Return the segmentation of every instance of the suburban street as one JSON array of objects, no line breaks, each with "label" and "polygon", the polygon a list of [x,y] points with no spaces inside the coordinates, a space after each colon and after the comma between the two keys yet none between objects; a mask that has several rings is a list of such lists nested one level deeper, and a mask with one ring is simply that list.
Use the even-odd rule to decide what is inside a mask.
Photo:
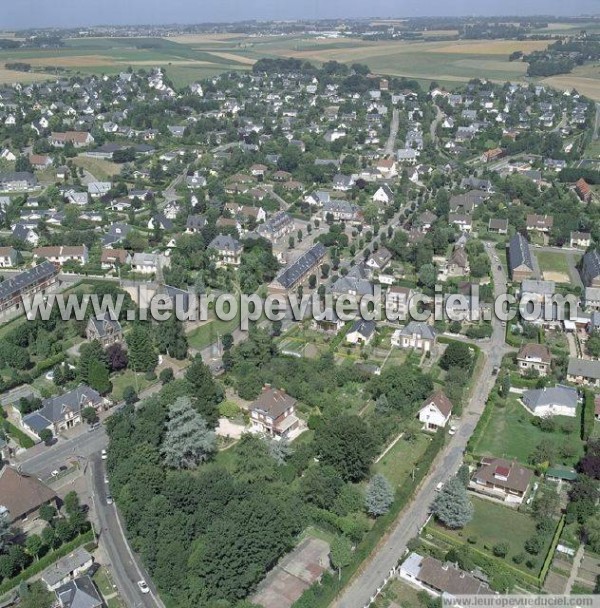
[{"label": "suburban street", "polygon": [[[109,505],[106,501],[107,490],[108,486],[104,481],[105,472],[104,463],[97,453],[90,460],[87,472],[88,484],[92,489],[93,502],[98,521],[99,541],[105,548],[110,558],[112,566],[112,572],[120,592],[127,605],[133,608],[152,608],[163,607],[162,601],[156,596],[151,579],[144,569],[140,561],[135,558],[126,540],[115,503]],[[147,594],[142,594],[137,585],[139,580],[145,580],[152,590]]]},{"label": "suburban street", "polygon": [[399,128],[399,111],[396,109],[394,109],[390,128],[390,134],[386,143],[384,150],[385,155],[391,156],[394,153],[397,136]]},{"label": "suburban street", "polygon": [[[410,503],[401,513],[391,529],[381,542],[369,561],[333,604],[334,608],[365,608],[383,585],[383,581],[390,575],[405,552],[408,541],[417,535],[429,517],[428,506],[434,501],[437,483],[446,481],[456,473],[462,462],[463,454],[469,438],[473,432],[484,409],[487,399],[495,381],[494,368],[500,366],[502,358],[509,350],[505,344],[504,328],[499,320],[493,319],[493,335],[489,341],[480,344],[484,360],[478,379],[475,383],[469,402],[458,425],[457,433],[451,437],[445,448],[434,462],[428,475],[423,482]],[[487,244],[486,249],[491,261],[496,296],[504,293],[506,280],[504,273],[495,262],[493,245]]]}]

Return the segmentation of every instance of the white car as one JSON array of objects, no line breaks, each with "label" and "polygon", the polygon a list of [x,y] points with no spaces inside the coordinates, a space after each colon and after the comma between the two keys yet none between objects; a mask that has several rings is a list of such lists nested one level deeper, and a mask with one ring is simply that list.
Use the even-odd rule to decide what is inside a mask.
[{"label": "white car", "polygon": [[444,485],[444,483],[443,482],[439,482],[436,486],[435,490],[436,492],[440,492],[442,489]]},{"label": "white car", "polygon": [[450,436],[451,435],[454,435],[456,433],[457,427],[455,425],[451,425],[448,432]]},{"label": "white car", "polygon": [[55,478],[56,477],[59,475],[59,470],[53,470],[51,473],[51,477]]},{"label": "white car", "polygon": [[150,590],[145,580],[139,580],[137,584],[142,594],[147,594],[151,591]]},{"label": "white car", "polygon": [[101,458],[102,460],[106,460],[108,457],[107,450],[105,449],[104,448],[101,452]]}]

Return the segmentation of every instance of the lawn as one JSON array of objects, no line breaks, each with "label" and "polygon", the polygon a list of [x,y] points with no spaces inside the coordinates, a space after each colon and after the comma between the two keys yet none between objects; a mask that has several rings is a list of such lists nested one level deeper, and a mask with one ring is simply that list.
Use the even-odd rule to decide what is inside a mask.
[{"label": "lawn", "polygon": [[374,608],[389,608],[393,605],[398,605],[402,608],[426,608],[428,604],[421,602],[422,592],[403,581],[399,579],[392,579],[384,589],[382,593],[377,599],[373,605]]},{"label": "lawn", "polygon": [[[513,458],[524,464],[528,464],[528,458],[538,444],[543,440],[551,440],[557,449],[556,461],[551,464],[561,464],[572,466],[577,463],[583,454],[583,446],[579,436],[579,417],[572,418],[561,416],[554,416],[556,429],[552,432],[545,432],[532,424],[534,417],[520,404],[516,395],[511,394],[506,401],[506,405],[502,407],[491,402],[485,407],[492,408],[492,413],[479,440],[474,446],[474,453],[478,456],[491,456]],[[566,443],[573,447],[573,455],[569,457],[562,457],[560,453],[560,447]],[[560,428],[567,424],[572,432],[566,433]],[[485,416],[482,421],[485,425]]]},{"label": "lawn", "polygon": [[533,575],[537,576],[547,552],[553,535],[549,535],[542,550],[537,556],[533,556],[536,562],[536,569],[528,569],[524,562],[516,565],[511,558],[515,555],[524,553],[524,542],[528,539],[539,535],[534,519],[526,514],[490,501],[471,496],[474,509],[474,515],[472,520],[463,528],[459,530],[449,530],[437,523],[430,524],[445,536],[451,537],[460,543],[465,543],[469,539],[469,545],[472,549],[487,553],[492,556],[492,548],[496,545],[502,543],[508,544],[509,550],[507,556],[502,560],[516,568]]},{"label": "lawn", "polygon": [[562,273],[569,275],[569,266],[566,258],[564,254],[558,252],[540,251],[535,253],[542,271]]},{"label": "lawn", "polygon": [[128,386],[132,386],[136,391],[138,393],[150,386],[151,382],[146,379],[144,373],[137,373],[137,374],[130,370],[125,370],[127,371],[115,375],[110,379],[113,385],[113,389],[111,395],[115,401],[121,401],[123,397],[123,391]]},{"label": "lawn", "polygon": [[189,346],[194,349],[200,350],[214,343],[226,333],[231,333],[240,326],[240,318],[239,313],[232,321],[224,321],[215,318],[205,323],[187,335]]},{"label": "lawn", "polygon": [[398,441],[394,446],[374,467],[375,472],[383,474],[392,484],[395,487],[402,485],[407,479],[422,457],[430,441],[429,437],[423,433],[417,433],[413,441],[408,441],[403,438]]},{"label": "lawn", "polygon": [[82,156],[78,156],[73,161],[76,166],[84,168],[87,171],[96,179],[100,181],[111,181],[114,176],[120,174],[121,166],[117,164],[104,159],[99,159]]}]

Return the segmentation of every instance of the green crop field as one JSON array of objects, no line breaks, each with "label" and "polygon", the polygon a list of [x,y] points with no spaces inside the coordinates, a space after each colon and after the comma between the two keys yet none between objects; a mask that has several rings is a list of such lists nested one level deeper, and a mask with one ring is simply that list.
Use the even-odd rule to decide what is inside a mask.
[{"label": "green crop field", "polygon": [[[527,66],[521,62],[508,62],[508,56],[515,50],[528,51],[545,48],[547,41],[420,41],[416,42],[396,41],[365,41],[354,39],[321,39],[305,36],[251,38],[243,35],[207,35],[176,36],[168,39],[154,38],[82,38],[66,40],[64,47],[59,49],[41,49],[9,50],[0,52],[0,81],[29,81],[52,77],[58,73],[115,74],[130,67],[137,68],[163,67],[176,86],[183,86],[202,78],[212,76],[226,71],[250,69],[254,62],[263,57],[294,57],[318,63],[334,60],[347,63],[360,62],[368,64],[375,73],[404,76],[427,82],[433,80],[450,85],[465,82],[474,77],[484,77],[499,81],[522,79]],[[30,63],[33,71],[28,73],[6,70],[5,64],[12,61]]]}]

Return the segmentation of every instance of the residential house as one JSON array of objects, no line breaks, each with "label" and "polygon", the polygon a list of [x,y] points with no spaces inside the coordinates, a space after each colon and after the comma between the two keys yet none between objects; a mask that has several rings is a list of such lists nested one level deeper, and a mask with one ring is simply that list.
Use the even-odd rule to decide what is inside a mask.
[{"label": "residential house", "polygon": [[359,263],[352,267],[345,276],[341,276],[335,281],[331,287],[331,291],[334,296],[340,296],[344,295],[351,296],[365,296],[374,294],[374,285],[369,279],[369,272],[365,264]]},{"label": "residential house", "polygon": [[293,217],[284,211],[279,211],[272,216],[263,224],[258,227],[257,232],[261,237],[265,238],[274,244],[282,238],[292,233],[295,228],[295,223]]},{"label": "residential house", "polygon": [[329,308],[322,313],[314,317],[311,323],[311,326],[314,330],[329,334],[336,334],[344,327],[345,323],[338,316],[334,308]]},{"label": "residential house", "polygon": [[241,256],[243,249],[242,244],[236,239],[229,235],[218,234],[211,242],[208,246],[208,249],[216,252],[217,259],[216,266],[220,268],[226,266],[239,266],[241,263]]},{"label": "residential house", "polygon": [[66,132],[52,132],[48,140],[53,147],[63,148],[68,143],[72,144],[74,148],[81,148],[92,145],[95,141],[93,137],[89,132],[68,131]]},{"label": "residential house", "polygon": [[591,309],[600,310],[600,288],[594,287],[584,287],[584,294],[583,303],[586,308]]},{"label": "residential house", "polygon": [[40,247],[33,250],[33,256],[34,260],[43,258],[59,266],[61,266],[68,262],[75,262],[83,265],[87,264],[89,255],[87,247],[84,245],[79,246],[56,246]]},{"label": "residential house", "polygon": [[471,232],[472,228],[472,217],[468,215],[456,213],[449,213],[449,219],[448,217],[449,224],[457,226],[461,231],[466,232]]},{"label": "residential house", "polygon": [[53,591],[77,577],[89,569],[94,564],[94,559],[90,553],[83,547],[78,547],[71,553],[55,562],[55,563],[42,572],[41,579],[46,585],[50,591]]},{"label": "residential house", "polygon": [[123,331],[121,325],[118,320],[112,318],[107,314],[102,314],[96,317],[90,317],[86,330],[86,337],[88,341],[98,341],[105,348],[113,344],[123,341]]},{"label": "residential house", "polygon": [[447,261],[446,268],[446,276],[453,277],[465,276],[470,274],[470,268],[468,255],[464,247],[460,246],[456,246]]},{"label": "residential house", "polygon": [[591,234],[588,232],[583,232],[573,231],[570,235],[570,245],[572,248],[585,249],[589,248],[591,244]]},{"label": "residential house", "polygon": [[413,349],[424,353],[431,352],[436,342],[436,333],[433,327],[424,322],[414,321],[410,321],[406,326],[394,332],[391,342],[393,346],[405,349]]},{"label": "residential house", "polygon": [[55,492],[35,477],[30,475],[21,473],[11,466],[4,466],[0,471],[0,501],[1,511],[8,514],[8,522],[12,525],[19,525],[28,520],[34,520],[38,518],[40,508],[45,505],[58,506],[58,498]]},{"label": "residential house", "polygon": [[520,233],[516,233],[509,241],[509,247],[508,258],[510,274],[513,281],[518,282],[531,278],[534,274],[534,267],[529,244],[525,238]]},{"label": "residential house", "polygon": [[391,285],[385,295],[385,302],[386,312],[391,313],[399,313],[399,318],[406,318],[405,316],[408,312],[411,299],[413,297],[414,293],[411,288],[393,285]]},{"label": "residential house", "polygon": [[548,233],[552,230],[553,224],[553,217],[548,215],[528,214],[526,220],[526,228],[528,232],[535,232]]},{"label": "residential house", "polygon": [[37,178],[32,173],[23,171],[21,172],[4,172],[0,173],[0,191],[9,192],[24,192],[32,189],[37,186]]},{"label": "residential house", "polygon": [[76,388],[61,395],[43,400],[41,408],[22,417],[22,424],[37,436],[45,429],[50,429],[56,435],[81,423],[82,419],[82,410],[89,406],[99,410],[108,406],[109,402],[100,396],[98,392],[86,385],[82,384]]},{"label": "residential house", "polygon": [[577,390],[571,387],[565,386],[559,384],[553,387],[546,387],[539,389],[534,389],[525,391],[522,396],[522,401],[526,408],[536,417],[548,417],[557,415],[571,417],[575,417],[579,399]]},{"label": "residential house", "polygon": [[589,203],[593,197],[593,193],[590,187],[584,179],[580,178],[575,185],[575,192],[582,202]]},{"label": "residential house", "polygon": [[472,476],[469,488],[477,492],[501,499],[508,503],[519,504],[521,503],[528,489],[534,474],[532,470],[518,464],[514,461],[510,461],[500,458],[491,457],[482,459],[480,465]]},{"label": "residential house", "polygon": [[292,397],[282,389],[276,389],[266,384],[259,396],[249,407],[252,431],[263,433],[276,439],[284,439],[297,432],[300,426],[300,421],[295,414],[296,399]]},{"label": "residential house", "polygon": [[354,203],[343,200],[334,200],[332,199],[323,203],[320,214],[322,221],[349,222],[360,222],[362,217],[361,214],[360,207]]},{"label": "residential house", "polygon": [[87,186],[88,194],[93,198],[99,198],[106,195],[111,190],[112,186],[112,182],[101,182],[95,181],[93,182],[89,182]]},{"label": "residential house", "polygon": [[508,220],[506,219],[494,218],[490,218],[488,226],[488,231],[506,235],[508,232]]},{"label": "residential house", "polygon": [[24,222],[17,222],[13,227],[12,238],[18,241],[21,241],[30,245],[36,246],[38,243],[40,238],[36,231],[31,226]]},{"label": "residential house", "polygon": [[460,188],[465,189],[472,189],[484,191],[489,193],[493,191],[493,186],[490,180],[475,178],[477,177],[470,177],[461,179]]},{"label": "residential house", "polygon": [[120,242],[127,237],[133,228],[127,224],[115,223],[110,225],[106,234],[102,238],[102,244],[105,246],[111,246]]},{"label": "residential house", "polygon": [[569,359],[567,371],[567,380],[572,383],[577,384],[582,384],[594,387],[600,387],[600,361],[596,360],[587,360],[570,357]]},{"label": "residential house", "polygon": [[116,270],[121,266],[131,263],[131,256],[127,250],[123,249],[112,249],[103,249],[101,255],[101,267],[106,270],[113,269],[111,270]]},{"label": "residential house", "polygon": [[283,268],[269,286],[270,293],[287,293],[301,284],[313,273],[319,278],[319,268],[327,254],[327,250],[322,243],[317,243],[300,256],[297,260]]},{"label": "residential house", "polygon": [[168,230],[173,230],[174,226],[173,221],[166,217],[165,213],[155,213],[148,221],[147,226],[149,230],[154,230],[156,229],[170,231]]},{"label": "residential house", "polygon": [[382,271],[388,266],[392,259],[392,254],[388,249],[384,247],[380,247],[379,249],[371,254],[366,262],[367,267],[374,271]]},{"label": "residential house", "polygon": [[141,274],[156,274],[163,267],[168,265],[168,258],[159,254],[153,253],[135,253],[132,258],[131,264],[133,272]]},{"label": "residential house", "polygon": [[596,288],[600,287],[600,252],[596,249],[586,252],[583,257],[580,274],[583,282],[586,287],[592,287]]},{"label": "residential house", "polygon": [[60,608],[103,608],[104,604],[102,597],[89,576],[82,576],[66,583],[55,590],[56,597]]},{"label": "residential house", "polygon": [[13,268],[18,262],[18,251],[11,247],[0,247],[0,268]]},{"label": "residential house", "polygon": [[387,206],[393,204],[394,200],[394,194],[390,187],[386,183],[385,185],[380,186],[373,196],[372,198],[373,202],[381,204]]},{"label": "residential house", "polygon": [[376,331],[376,322],[362,319],[358,319],[354,323],[349,331],[346,335],[346,342],[355,345],[364,345],[369,344],[375,335]]},{"label": "residential house", "polygon": [[423,429],[427,431],[436,431],[440,428],[444,428],[451,418],[453,405],[443,391],[437,391],[426,400],[418,412],[418,419],[423,425]]},{"label": "residential house", "polygon": [[49,156],[34,154],[29,155],[29,162],[33,168],[39,170],[43,170],[52,165],[52,160]]},{"label": "residential house", "polygon": [[4,320],[23,311],[23,306],[22,297],[33,297],[38,293],[45,294],[53,290],[58,285],[58,271],[55,265],[50,262],[46,261],[34,267],[7,279],[0,283],[0,317]]},{"label": "residential house", "polygon": [[452,563],[445,563],[431,556],[422,556],[413,551],[401,565],[399,569],[399,576],[414,585],[421,588],[431,595],[437,597],[442,596],[447,599],[457,596],[472,595],[486,595],[492,593],[487,583],[462,570]]},{"label": "residential house", "polygon": [[205,226],[207,222],[205,216],[197,214],[192,214],[187,217],[186,223],[186,233],[193,234],[200,233]]},{"label": "residential house", "polygon": [[517,355],[517,364],[522,376],[535,371],[540,376],[545,376],[549,373],[552,359],[550,351],[548,347],[544,345],[535,343],[528,343],[521,347]]}]

